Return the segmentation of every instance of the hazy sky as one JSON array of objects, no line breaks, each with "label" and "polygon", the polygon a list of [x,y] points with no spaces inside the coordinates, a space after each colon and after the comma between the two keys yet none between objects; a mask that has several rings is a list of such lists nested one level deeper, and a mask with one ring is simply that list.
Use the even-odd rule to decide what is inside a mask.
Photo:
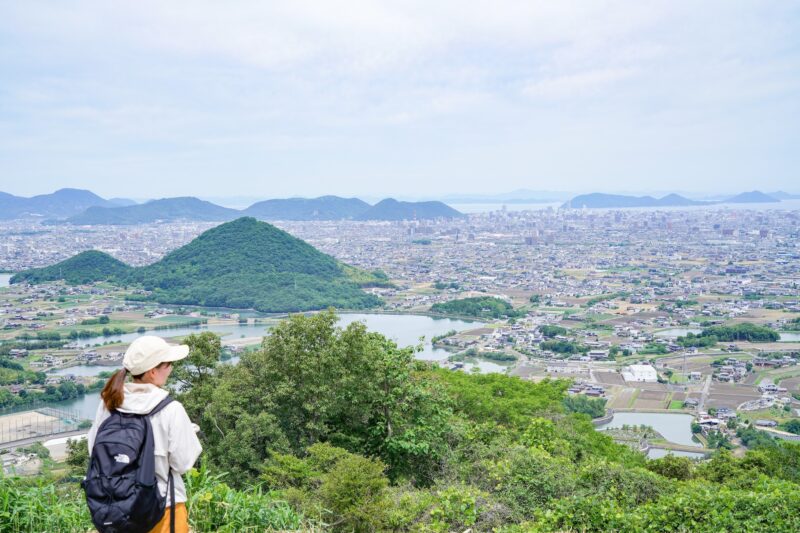
[{"label": "hazy sky", "polygon": [[800,1],[499,1],[175,1],[0,1],[0,190],[26,196],[66,187],[88,188],[104,196],[159,197],[180,195],[285,197],[294,195],[431,196],[457,193],[499,193],[521,188],[578,191],[722,191],[800,189]]}]

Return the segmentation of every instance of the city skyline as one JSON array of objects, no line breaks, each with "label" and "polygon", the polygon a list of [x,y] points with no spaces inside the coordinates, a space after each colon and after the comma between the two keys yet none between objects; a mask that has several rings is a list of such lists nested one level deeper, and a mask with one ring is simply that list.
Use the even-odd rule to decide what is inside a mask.
[{"label": "city skyline", "polygon": [[0,28],[4,43],[0,72],[5,82],[0,97],[0,163],[5,167],[0,190],[24,197],[65,187],[86,188],[106,197],[156,198],[187,195],[203,197],[244,196],[263,198],[337,196],[431,198],[455,194],[493,194],[522,189],[580,192],[675,192],[691,194],[725,194],[752,190],[793,192],[800,155],[794,148],[800,128],[800,54],[793,42],[800,11],[790,3],[747,4],[675,2],[580,4],[494,2],[465,5],[448,2],[409,4],[342,2],[285,5],[135,2],[113,6],[87,1],[75,3],[8,4]]}]

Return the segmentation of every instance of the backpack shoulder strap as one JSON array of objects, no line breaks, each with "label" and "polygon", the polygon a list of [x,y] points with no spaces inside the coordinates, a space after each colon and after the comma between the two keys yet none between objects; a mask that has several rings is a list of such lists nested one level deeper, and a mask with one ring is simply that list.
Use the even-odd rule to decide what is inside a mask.
[{"label": "backpack shoulder strap", "polygon": [[172,397],[168,395],[151,410],[146,416],[150,417],[154,415],[160,411],[173,401]]},{"label": "backpack shoulder strap", "polygon": [[173,475],[171,468],[169,474],[169,478],[168,482],[170,489],[170,533],[175,533],[175,523],[176,519],[175,514],[175,509],[176,505],[175,498],[175,487]]}]

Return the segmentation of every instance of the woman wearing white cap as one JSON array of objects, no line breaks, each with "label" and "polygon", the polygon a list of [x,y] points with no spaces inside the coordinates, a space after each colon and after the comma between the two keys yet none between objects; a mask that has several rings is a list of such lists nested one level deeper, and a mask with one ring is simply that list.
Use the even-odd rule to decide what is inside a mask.
[{"label": "woman wearing white cap", "polygon": [[[142,415],[148,414],[168,396],[167,391],[161,388],[166,382],[172,370],[172,363],[187,357],[190,348],[185,345],[171,345],[158,336],[142,336],[131,343],[124,356],[123,363],[124,369],[118,371],[109,379],[101,393],[102,401],[98,408],[94,423],[88,435],[88,447],[91,455],[99,426],[110,416],[110,411]],[[172,401],[150,417],[155,455],[155,474],[160,493],[167,499],[165,517],[150,531],[155,532],[170,531],[170,496],[167,492],[169,478],[172,473],[175,502],[174,532],[179,533],[188,532],[188,516],[185,504],[187,498],[184,484],[181,475],[192,468],[202,449],[196,434],[197,426],[191,422],[184,408],[179,402]],[[125,383],[128,374],[132,375],[133,381]]]}]

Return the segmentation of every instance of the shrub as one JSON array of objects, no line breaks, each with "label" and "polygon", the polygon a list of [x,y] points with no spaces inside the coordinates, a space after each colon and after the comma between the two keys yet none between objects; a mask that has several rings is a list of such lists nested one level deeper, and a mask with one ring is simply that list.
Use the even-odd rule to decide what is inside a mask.
[{"label": "shrub", "polygon": [[187,502],[190,524],[196,532],[218,532],[222,533],[259,532],[267,530],[306,530],[307,522],[284,501],[273,498],[263,493],[260,486],[243,491],[236,491],[223,482],[225,475],[211,475],[204,466],[199,470],[193,470],[186,476]]},{"label": "shrub", "polygon": [[692,460],[686,457],[680,457],[669,454],[664,457],[648,461],[646,465],[647,469],[660,475],[675,480],[688,480],[692,478],[694,466]]},{"label": "shrub", "polygon": [[386,490],[389,481],[384,475],[385,466],[379,461],[352,454],[348,454],[338,460],[328,473],[322,476],[319,493],[323,506],[333,514],[333,520],[330,524],[336,531],[369,531],[380,530],[385,520],[385,511],[388,504]]}]

